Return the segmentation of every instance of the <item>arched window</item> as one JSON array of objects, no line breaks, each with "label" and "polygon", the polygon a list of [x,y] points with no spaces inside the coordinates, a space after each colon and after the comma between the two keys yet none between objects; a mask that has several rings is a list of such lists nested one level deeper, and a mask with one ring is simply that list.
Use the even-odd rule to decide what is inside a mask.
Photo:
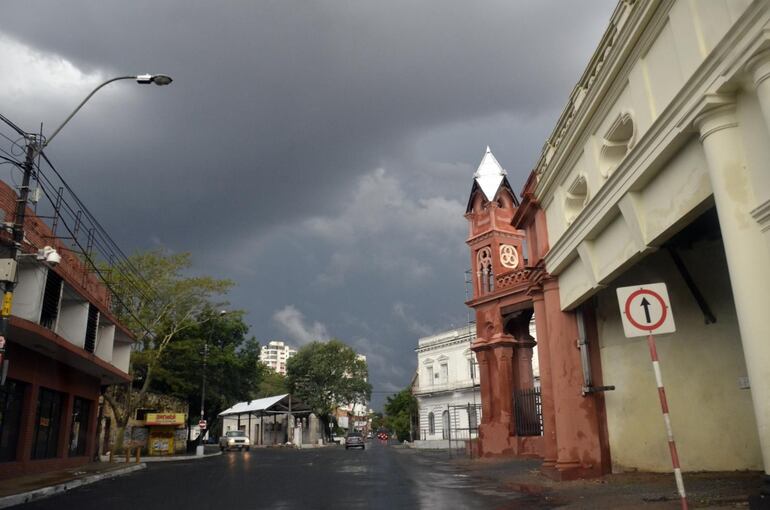
[{"label": "arched window", "polygon": [[478,288],[481,295],[485,294],[494,290],[494,278],[492,262],[491,248],[489,246],[482,248],[477,252],[477,266]]},{"label": "arched window", "polygon": [[442,439],[450,439],[450,420],[449,411],[445,410],[442,414]]},{"label": "arched window", "polygon": [[429,434],[434,434],[435,432],[435,419],[434,415],[431,411],[428,415],[428,430]]}]

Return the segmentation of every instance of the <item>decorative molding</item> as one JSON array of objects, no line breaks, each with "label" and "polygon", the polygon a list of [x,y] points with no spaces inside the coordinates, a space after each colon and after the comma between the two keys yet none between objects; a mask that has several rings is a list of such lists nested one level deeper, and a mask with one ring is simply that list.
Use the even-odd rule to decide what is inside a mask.
[{"label": "decorative molding", "polygon": [[770,198],[763,203],[757,207],[753,209],[750,213],[759,224],[762,232],[770,232]]},{"label": "decorative molding", "polygon": [[647,246],[646,234],[642,220],[644,212],[638,200],[639,192],[628,191],[618,202],[619,209],[638,251],[643,251]]},{"label": "decorative molding", "polygon": [[511,269],[516,269],[519,265],[520,260],[515,246],[507,244],[500,244],[499,249],[500,261],[502,266]]},{"label": "decorative molding", "polygon": [[591,289],[597,285],[597,277],[593,253],[593,241],[583,240],[577,247],[577,251],[585,272],[589,279]]},{"label": "decorative molding", "polygon": [[770,49],[761,51],[749,59],[746,65],[746,69],[752,76],[754,87],[757,88],[766,80],[770,77]]},{"label": "decorative molding", "polygon": [[700,114],[694,119],[693,123],[700,132],[700,142],[703,143],[706,138],[719,131],[726,129],[738,127],[736,115],[736,106],[735,99],[729,96],[722,96],[726,97],[725,102],[715,107],[710,107]]},{"label": "decorative molding", "polygon": [[[770,3],[754,2],[746,10],[738,21],[716,46],[638,141],[634,149],[600,188],[581,214],[552,245],[545,257],[548,271],[556,277],[574,258],[576,249],[580,241],[606,224],[606,217],[617,205],[622,196],[646,175],[658,167],[655,163],[689,140],[693,133],[693,121],[704,109],[724,101],[725,97],[711,93],[724,85],[726,81],[744,72],[746,62],[756,46],[763,44],[768,36],[763,28],[770,18]],[[549,185],[539,183],[536,195],[544,205],[553,199],[554,194],[545,195]],[[626,76],[621,74],[618,78],[622,81]]]},{"label": "decorative molding", "polygon": [[466,240],[466,244],[474,244],[495,237],[515,239],[521,239],[523,236],[519,233],[515,233],[507,232],[499,230],[489,230],[485,232],[469,238]]}]

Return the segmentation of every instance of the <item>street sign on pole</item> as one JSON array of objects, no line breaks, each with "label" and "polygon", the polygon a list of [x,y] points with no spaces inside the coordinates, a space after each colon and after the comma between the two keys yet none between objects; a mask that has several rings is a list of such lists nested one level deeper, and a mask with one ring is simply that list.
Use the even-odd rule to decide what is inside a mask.
[{"label": "street sign on pole", "polygon": [[681,508],[687,510],[688,504],[677,450],[669,414],[669,409],[656,346],[653,333],[659,334],[675,332],[675,326],[665,283],[657,283],[618,288],[617,293],[625,335],[629,338],[643,336],[647,337],[649,349],[657,386],[677,488],[680,496]]},{"label": "street sign on pole", "polygon": [[620,307],[625,336],[629,338],[658,334],[672,333],[676,330],[672,311],[665,283],[656,283],[635,286],[623,287],[617,289],[618,300]]},{"label": "street sign on pole", "polygon": [[199,425],[200,430],[205,430],[207,427],[207,421],[205,420],[200,420],[198,425]]}]

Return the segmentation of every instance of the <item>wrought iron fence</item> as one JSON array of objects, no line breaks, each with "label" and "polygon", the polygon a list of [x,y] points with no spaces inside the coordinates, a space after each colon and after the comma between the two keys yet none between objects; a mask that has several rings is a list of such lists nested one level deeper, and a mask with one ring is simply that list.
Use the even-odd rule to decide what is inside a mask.
[{"label": "wrought iron fence", "polygon": [[538,436],[543,434],[542,401],[540,387],[518,390],[514,394],[514,409],[517,436]]}]

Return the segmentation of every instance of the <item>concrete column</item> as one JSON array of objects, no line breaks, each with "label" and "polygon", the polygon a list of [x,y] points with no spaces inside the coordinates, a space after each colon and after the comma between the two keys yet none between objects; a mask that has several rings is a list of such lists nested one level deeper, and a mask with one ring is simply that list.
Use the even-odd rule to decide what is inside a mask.
[{"label": "concrete column", "polygon": [[550,347],[550,340],[548,334],[543,289],[537,288],[530,292],[533,303],[538,347],[541,393],[541,400],[543,420],[544,450],[543,468],[554,468],[557,458],[557,446],[555,426],[555,415],[553,395],[551,363],[549,351]]},{"label": "concrete column", "polygon": [[556,415],[557,459],[555,476],[561,479],[572,479],[580,477],[597,476],[602,474],[601,453],[599,435],[598,418],[593,398],[581,396],[583,380],[582,367],[579,351],[575,345],[578,334],[575,313],[561,311],[558,284],[554,278],[544,283],[544,299],[547,322],[553,391]]},{"label": "concrete column", "polygon": [[517,365],[517,380],[516,389],[531,389],[534,385],[534,378],[532,365],[533,351],[532,343],[517,343],[516,351]]},{"label": "concrete column", "polygon": [[513,375],[513,362],[514,350],[511,344],[495,346],[495,349],[498,360],[498,375],[495,399],[498,403],[500,416],[499,421],[508,430],[510,435],[515,435],[513,408],[514,382]]},{"label": "concrete column", "polygon": [[482,418],[481,423],[485,424],[490,422],[492,417],[491,401],[490,378],[488,356],[489,352],[486,348],[480,348],[476,353],[478,363],[480,386],[482,409]]},{"label": "concrete column", "polygon": [[[751,74],[756,93],[768,131],[770,131],[770,50],[766,50],[759,53],[749,60],[747,68]],[[755,188],[757,201],[754,209],[750,212],[754,218],[760,225],[761,230],[764,234],[765,241],[770,247],[770,190],[766,184],[763,187],[761,184]],[[767,183],[766,179],[763,183]]]},{"label": "concrete column", "polygon": [[770,131],[770,50],[766,50],[756,55],[750,59],[747,68],[751,75],[754,87],[758,98],[765,122]]},{"label": "concrete column", "polygon": [[767,303],[770,298],[770,247],[762,237],[759,225],[751,215],[751,210],[757,203],[743,151],[741,134],[736,115],[735,105],[727,104],[706,112],[694,121],[699,130],[708,168],[721,230],[745,358],[751,385],[751,391],[765,473],[770,475],[770,343],[768,339],[769,324]]}]

